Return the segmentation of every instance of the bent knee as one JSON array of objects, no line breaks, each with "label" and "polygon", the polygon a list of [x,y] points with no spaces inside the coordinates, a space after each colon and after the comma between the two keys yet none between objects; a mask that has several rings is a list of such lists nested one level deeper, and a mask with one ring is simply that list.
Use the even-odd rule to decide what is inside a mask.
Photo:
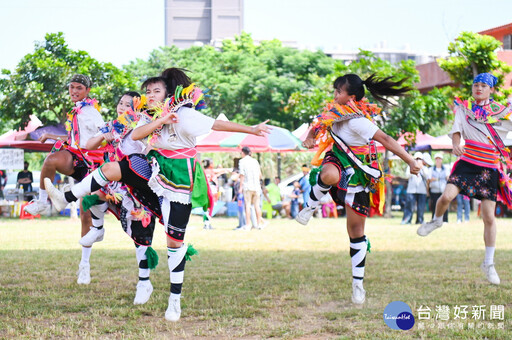
[{"label": "bent knee", "polygon": [[332,166],[332,167],[325,168],[321,171],[320,175],[322,182],[328,185],[335,185],[339,182],[340,176],[338,169],[336,167]]}]

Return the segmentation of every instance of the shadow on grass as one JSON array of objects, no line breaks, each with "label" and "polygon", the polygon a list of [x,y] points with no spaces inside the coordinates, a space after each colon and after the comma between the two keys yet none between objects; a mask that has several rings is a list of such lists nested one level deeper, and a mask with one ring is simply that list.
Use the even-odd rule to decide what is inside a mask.
[{"label": "shadow on grass", "polygon": [[[184,338],[207,337],[276,337],[280,338],[353,336],[362,337],[396,338],[402,336],[386,327],[382,320],[382,313],[388,303],[399,300],[409,303],[415,315],[421,304],[435,310],[435,305],[505,305],[505,320],[510,319],[511,266],[512,251],[497,251],[497,268],[503,282],[500,287],[488,285],[479,268],[483,252],[471,251],[433,251],[375,252],[368,254],[365,283],[367,301],[362,309],[350,304],[351,282],[350,254],[316,251],[215,251],[199,249],[200,254],[187,263],[182,303],[182,320],[176,324],[168,323],[163,319],[169,292],[169,275],[164,251],[159,250],[160,264],[151,274],[151,280],[155,289],[149,302],[142,306],[132,306],[138,274],[134,252],[127,250],[94,250],[91,259],[91,285],[77,286],[75,276],[80,254],[75,250],[0,251],[0,328],[5,329],[7,336],[95,337],[108,335],[114,337],[159,337],[169,333]],[[468,330],[462,337],[504,337],[505,333],[495,330]],[[407,334],[418,337],[429,336],[450,336],[449,331],[436,329],[423,333],[415,328]]]}]

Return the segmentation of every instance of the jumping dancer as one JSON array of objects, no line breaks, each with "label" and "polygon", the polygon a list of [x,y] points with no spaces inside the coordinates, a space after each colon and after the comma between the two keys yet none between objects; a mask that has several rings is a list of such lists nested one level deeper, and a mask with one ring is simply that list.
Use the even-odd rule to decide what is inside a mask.
[{"label": "jumping dancer", "polygon": [[[44,143],[48,139],[57,140],[51,152],[46,158],[41,171],[40,180],[39,199],[26,206],[24,210],[29,214],[36,215],[49,208],[48,196],[43,179],[48,178],[53,182],[56,171],[80,181],[92,170],[99,166],[103,161],[104,150],[89,150],[85,147],[89,139],[93,137],[104,123],[99,111],[99,107],[97,101],[88,97],[92,84],[90,77],[76,73],[71,79],[68,86],[70,98],[75,104],[68,114],[66,124],[67,135],[43,134],[39,140]],[[90,256],[92,250],[90,246],[82,246],[82,257],[79,265],[77,284],[90,284]],[[80,212],[82,237],[87,234],[92,223],[91,214],[81,209]]]},{"label": "jumping dancer", "polygon": [[[409,88],[401,86],[404,80],[395,82],[389,78],[379,79],[373,75],[363,81],[360,77],[354,74],[348,74],[337,78],[334,82],[334,101],[328,104],[323,113],[317,117],[303,145],[309,148],[313,148],[318,140],[322,145],[312,161],[313,165],[321,165],[317,172],[310,175],[313,183],[307,205],[295,219],[300,223],[305,225],[319,206],[321,198],[329,192],[336,204],[344,204],[347,212],[347,229],[350,240],[350,255],[352,259],[353,290],[352,303],[363,304],[366,293],[363,286],[366,253],[369,248],[369,243],[364,232],[366,218],[370,210],[370,206],[378,207],[381,214],[384,203],[384,185],[377,159],[376,141],[401,158],[409,165],[411,173],[417,174],[422,167],[397,142],[377,127],[372,118],[381,112],[376,104],[370,104],[364,97],[366,87],[376,100],[386,102],[385,96],[398,96],[405,95]],[[332,150],[327,152],[323,161],[319,159],[320,154],[332,144]]]},{"label": "jumping dancer", "polygon": [[[63,196],[67,202],[75,200],[99,189],[111,181],[120,181],[141,192],[134,191],[135,197],[159,217],[166,228],[168,251],[168,265],[170,270],[171,290],[168,307],[165,316],[167,320],[178,321],[181,314],[180,300],[185,266],[185,258],[188,248],[183,242],[192,206],[201,206],[205,208],[211,204],[207,194],[207,182],[201,167],[196,164],[196,137],[214,130],[251,133],[257,135],[264,135],[269,129],[264,122],[252,127],[214,119],[201,114],[194,109],[200,107],[202,94],[191,82],[187,75],[180,69],[172,68],[164,71],[161,76],[147,79],[143,84],[147,98],[148,114],[141,117],[137,127],[132,133],[133,140],[144,139],[152,149],[146,157],[152,162],[153,172],[149,166],[145,158],[129,156],[130,164],[126,161],[106,163],[102,168],[95,171],[86,180],[75,186]],[[160,205],[154,206],[154,199],[147,199],[146,195],[159,195]],[[149,180],[150,193],[143,187],[148,188]]]}]

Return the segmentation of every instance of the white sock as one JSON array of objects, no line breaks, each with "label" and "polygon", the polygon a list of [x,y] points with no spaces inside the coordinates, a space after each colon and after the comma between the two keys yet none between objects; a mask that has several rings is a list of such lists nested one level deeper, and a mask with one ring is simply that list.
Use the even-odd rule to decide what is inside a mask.
[{"label": "white sock", "polygon": [[91,255],[92,249],[92,247],[82,247],[82,256],[81,260],[80,265],[87,264],[89,264],[89,260]]},{"label": "white sock", "polygon": [[45,203],[46,203],[48,199],[48,195],[46,190],[41,188],[39,188],[39,201]]},{"label": "white sock", "polygon": [[435,215],[433,219],[433,221],[441,221],[442,223],[443,215],[439,216],[437,216]]},{"label": "white sock", "polygon": [[489,265],[494,263],[494,259],[495,247],[487,247],[486,245],[485,250],[485,256],[484,263],[485,265]]}]

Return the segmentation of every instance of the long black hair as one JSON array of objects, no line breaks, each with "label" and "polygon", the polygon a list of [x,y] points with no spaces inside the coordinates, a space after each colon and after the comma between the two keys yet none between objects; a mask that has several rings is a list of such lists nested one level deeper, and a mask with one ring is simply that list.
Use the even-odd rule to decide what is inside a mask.
[{"label": "long black hair", "polygon": [[174,68],[168,68],[163,71],[160,76],[164,81],[167,87],[168,94],[171,96],[175,93],[177,87],[181,85],[185,88],[192,84],[191,79],[187,76],[185,72],[186,70],[181,68],[177,68],[173,67]]},{"label": "long black hair", "polygon": [[333,85],[335,89],[341,90],[345,85],[345,90],[348,95],[355,95],[356,102],[360,100],[365,96],[365,85],[375,99],[383,104],[394,104],[384,97],[388,96],[403,96],[413,89],[408,86],[402,86],[404,82],[408,80],[408,78],[404,78],[398,81],[391,81],[392,77],[388,77],[380,79],[374,73],[364,81],[356,74],[347,74],[336,78]]}]

